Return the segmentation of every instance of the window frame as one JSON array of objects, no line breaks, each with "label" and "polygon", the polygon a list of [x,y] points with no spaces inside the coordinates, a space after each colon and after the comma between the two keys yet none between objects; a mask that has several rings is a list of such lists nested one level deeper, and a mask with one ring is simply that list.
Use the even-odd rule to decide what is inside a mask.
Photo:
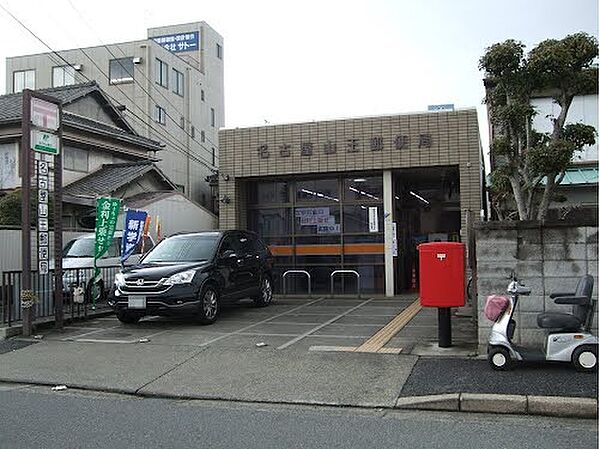
[{"label": "window frame", "polygon": [[216,121],[216,113],[214,108],[211,108],[211,127],[215,127]]},{"label": "window frame", "polygon": [[154,118],[156,122],[164,126],[166,126],[166,115],[167,117],[166,109],[159,105],[155,104],[154,114]]},{"label": "window frame", "polygon": [[220,43],[216,43],[216,55],[218,59],[223,60],[223,47]]},{"label": "window frame", "polygon": [[[135,73],[135,66],[133,62],[133,57],[125,57],[121,58],[115,58],[109,60],[109,85],[115,85],[133,83],[135,78],[134,71]],[[131,76],[127,77],[113,78],[113,63],[118,64],[119,69],[125,73]],[[128,72],[124,65],[122,61],[126,61],[131,64],[131,73]]]},{"label": "window frame", "polygon": [[[13,93],[21,93],[24,89],[28,89],[35,90],[36,74],[36,69],[26,69],[24,70],[13,71]],[[23,87],[19,90],[16,89],[16,76],[22,74],[24,79],[22,81]],[[27,74],[32,72],[33,76],[33,80],[32,86],[27,86]]]},{"label": "window frame", "polygon": [[155,58],[156,67],[155,72],[155,83],[163,87],[168,89],[169,84],[168,80],[169,74],[169,65],[165,62],[158,58]]},{"label": "window frame", "polygon": [[173,92],[177,95],[183,97],[185,92],[184,83],[184,73],[177,70],[178,69],[172,68],[172,73],[174,77],[173,88]]},{"label": "window frame", "polygon": [[[59,87],[68,86],[72,85],[76,83],[76,72],[74,67],[70,65],[63,65],[59,66],[52,66],[52,87]],[[73,73],[68,75],[72,77],[72,82],[67,84],[65,80],[65,75],[67,74],[67,70]],[[62,83],[60,84],[56,83],[55,75],[59,72],[62,76]]]}]

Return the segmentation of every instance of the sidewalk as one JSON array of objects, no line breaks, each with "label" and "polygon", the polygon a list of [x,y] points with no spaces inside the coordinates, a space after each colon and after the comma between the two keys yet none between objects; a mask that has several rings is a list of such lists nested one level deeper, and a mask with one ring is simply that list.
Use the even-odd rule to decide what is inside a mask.
[{"label": "sidewalk", "polygon": [[453,348],[437,348],[437,321],[434,309],[420,309],[413,295],[389,299],[367,298],[280,298],[268,308],[256,308],[249,303],[223,309],[218,321],[212,326],[201,326],[192,318],[146,318],[136,325],[124,325],[111,315],[72,323],[60,331],[49,328],[38,329],[41,340],[10,339],[0,342],[0,381],[52,385],[137,395],[176,398],[386,408],[422,408],[438,410],[485,411],[504,413],[528,413],[597,417],[598,376],[576,372],[570,365],[523,365],[510,372],[494,372],[484,360],[473,358],[476,334],[470,318],[453,317]]}]

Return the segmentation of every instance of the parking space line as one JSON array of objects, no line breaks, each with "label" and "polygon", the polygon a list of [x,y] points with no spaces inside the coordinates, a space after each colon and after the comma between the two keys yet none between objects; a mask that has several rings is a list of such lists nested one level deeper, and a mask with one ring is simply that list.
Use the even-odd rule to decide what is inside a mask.
[{"label": "parking space line", "polygon": [[342,313],[320,325],[300,335],[278,347],[277,349],[284,349],[290,346],[306,337],[328,325],[331,324],[355,310],[373,301],[373,297],[363,302]]},{"label": "parking space line", "polygon": [[104,331],[111,330],[119,327],[121,326],[112,326],[112,327],[97,329],[96,330],[77,335],[78,336],[71,336],[60,340],[62,341],[73,341],[83,337],[97,333]]},{"label": "parking space line", "polygon": [[358,352],[377,352],[382,349],[384,345],[388,343],[412,318],[414,318],[421,309],[420,301],[417,299],[399,314],[391,321],[368,340],[355,350]]},{"label": "parking space line", "polygon": [[297,307],[291,309],[287,311],[258,322],[237,330],[215,338],[201,344],[199,347],[204,347],[210,344],[228,337],[242,333],[247,330],[257,326],[271,321],[277,318],[288,314],[300,309],[324,300],[325,298],[322,297],[315,300],[301,305]]}]

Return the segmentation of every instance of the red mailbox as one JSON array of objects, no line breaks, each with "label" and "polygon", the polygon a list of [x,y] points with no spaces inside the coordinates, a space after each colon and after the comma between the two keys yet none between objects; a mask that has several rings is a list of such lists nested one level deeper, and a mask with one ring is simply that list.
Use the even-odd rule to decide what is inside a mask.
[{"label": "red mailbox", "polygon": [[434,242],[418,245],[419,256],[420,302],[422,306],[443,308],[458,307],[464,306],[465,302],[465,244],[456,242]]}]

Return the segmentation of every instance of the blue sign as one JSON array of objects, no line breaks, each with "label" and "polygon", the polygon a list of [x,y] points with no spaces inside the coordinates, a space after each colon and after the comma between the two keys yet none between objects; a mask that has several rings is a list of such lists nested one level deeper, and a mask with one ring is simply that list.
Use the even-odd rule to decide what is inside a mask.
[{"label": "blue sign", "polygon": [[439,112],[454,111],[454,104],[440,104],[436,105],[429,105],[428,107],[428,111],[433,112]]},{"label": "blue sign", "polygon": [[174,53],[190,51],[199,51],[199,31],[194,32],[173,34],[162,36],[152,38],[154,41],[166,49]]},{"label": "blue sign", "polygon": [[126,214],[122,240],[121,263],[124,263],[131,255],[140,241],[147,215],[147,211],[128,209]]}]

